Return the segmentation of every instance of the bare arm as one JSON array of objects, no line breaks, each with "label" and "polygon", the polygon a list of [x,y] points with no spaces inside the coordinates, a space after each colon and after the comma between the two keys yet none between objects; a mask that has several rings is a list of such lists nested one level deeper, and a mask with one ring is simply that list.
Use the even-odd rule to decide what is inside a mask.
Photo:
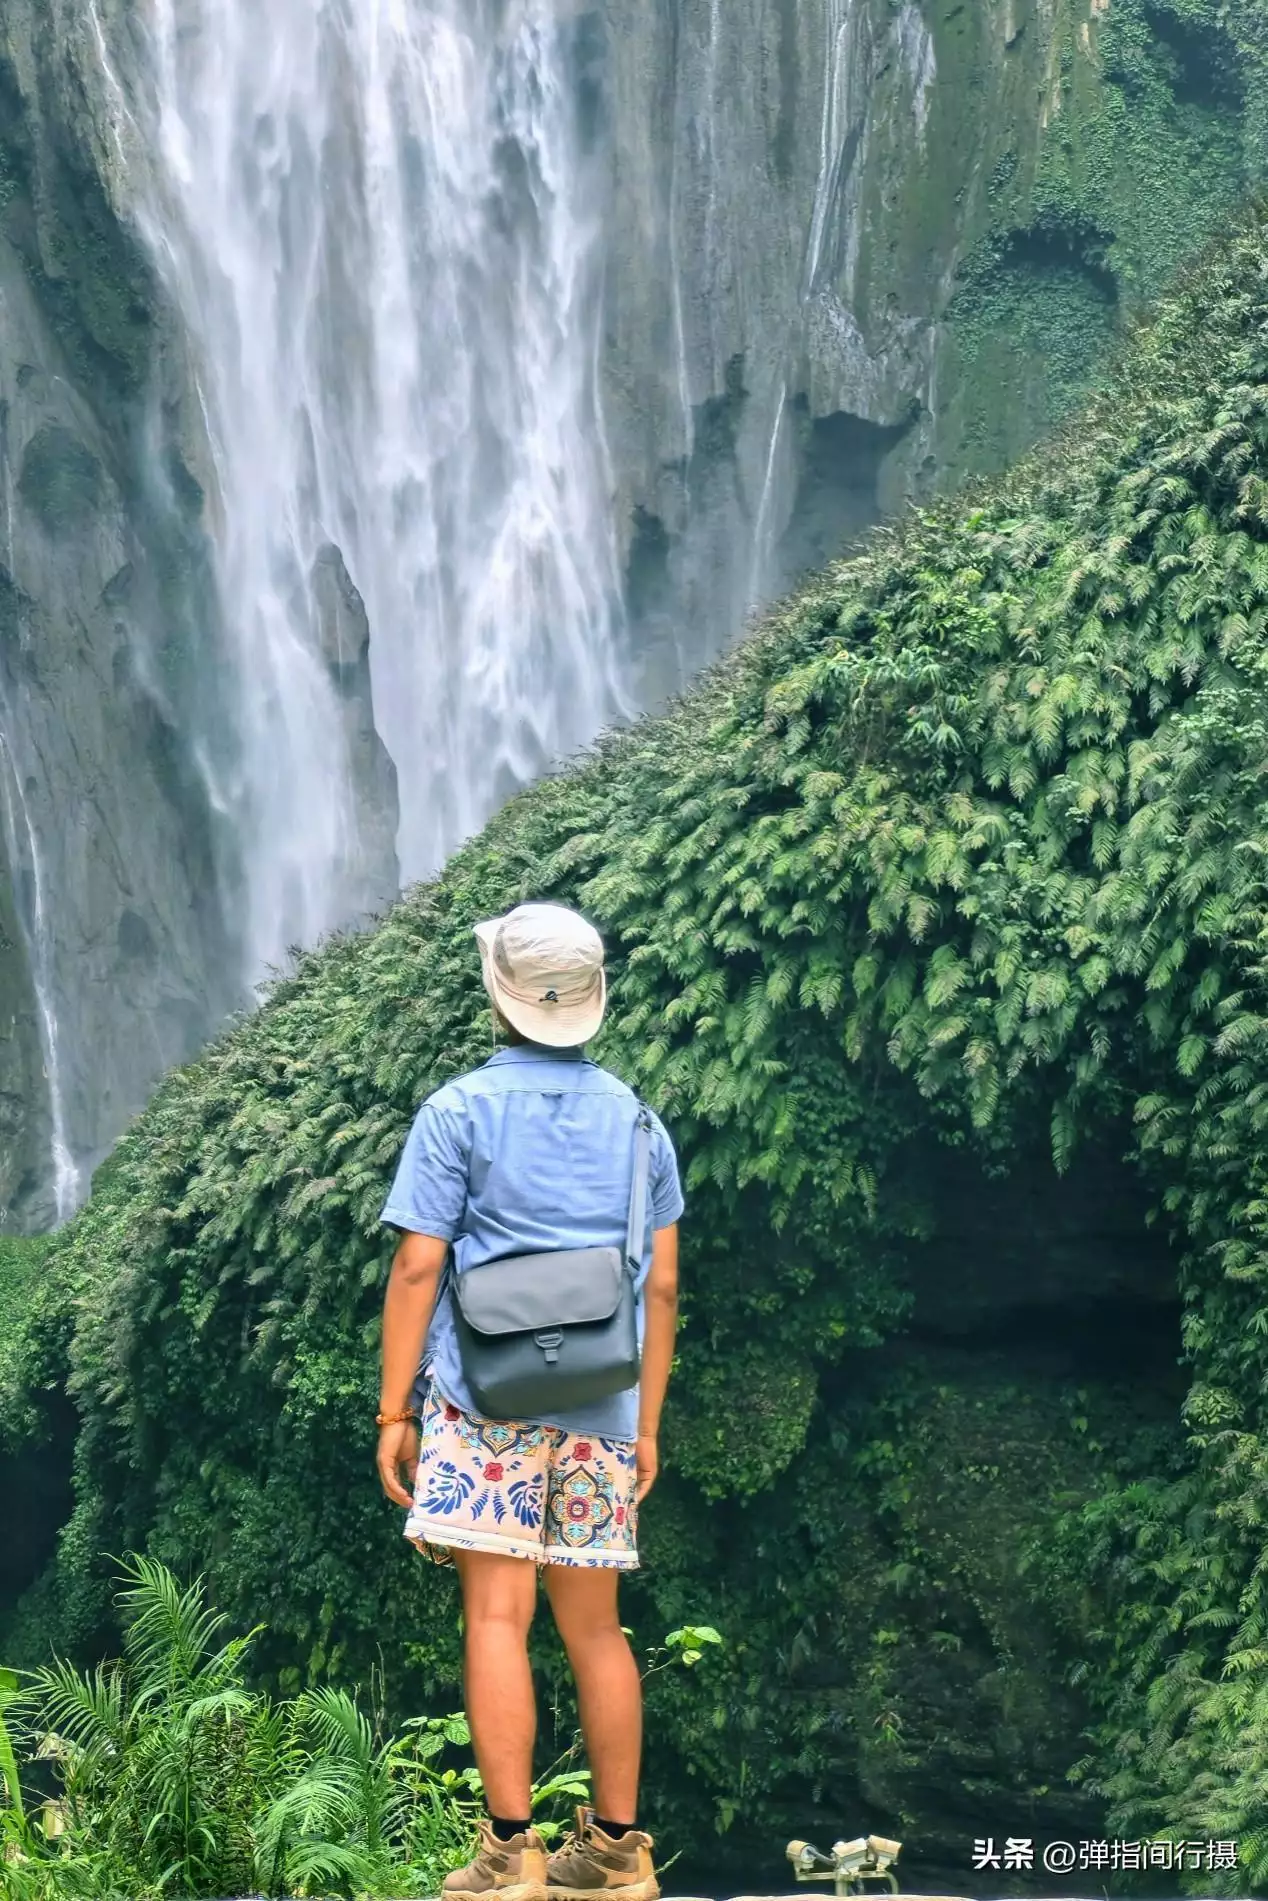
[{"label": "bare arm", "polygon": [[651,1268],[644,1288],[645,1322],[640,1381],[637,1461],[639,1501],[650,1490],[658,1471],[657,1441],[661,1412],[668,1383],[676,1342],[678,1307],[678,1229],[676,1223],[654,1231]]},{"label": "bare arm", "polygon": [[[382,1328],[382,1369],[379,1410],[386,1415],[403,1411],[408,1405],[449,1245],[442,1238],[415,1233],[404,1233],[395,1255],[385,1297]],[[400,1479],[400,1466],[417,1464],[417,1439],[414,1427],[406,1421],[380,1428],[377,1464],[381,1483],[388,1498],[408,1507],[413,1500]]]}]

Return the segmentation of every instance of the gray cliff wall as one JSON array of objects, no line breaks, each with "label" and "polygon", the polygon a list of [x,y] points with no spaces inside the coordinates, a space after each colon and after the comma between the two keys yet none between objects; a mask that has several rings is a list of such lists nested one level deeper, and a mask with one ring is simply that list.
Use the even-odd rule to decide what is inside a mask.
[{"label": "gray cliff wall", "polygon": [[677,682],[684,652],[700,660],[732,637],[754,591],[771,597],[884,514],[1015,458],[1080,399],[1121,332],[1124,317],[1152,295],[1253,183],[1268,177],[1268,16],[1254,0],[770,0],[652,0],[640,9],[595,8],[582,46],[612,122],[606,390],[632,604],[651,696]]},{"label": "gray cliff wall", "polygon": [[146,265],[110,202],[109,136],[90,10],[7,5],[0,28],[0,712],[5,751],[0,759],[0,1046],[7,1062],[0,1093],[0,1221],[17,1229],[43,1226],[59,1212],[48,1156],[57,1140],[83,1179],[166,1069],[195,1050],[237,997],[224,979],[229,948],[211,810],[185,746],[182,698],[192,693],[191,654],[215,642],[207,568],[198,521],[200,491],[180,457],[168,346]]},{"label": "gray cliff wall", "polygon": [[23,935],[14,904],[14,895],[5,854],[0,850],[0,1224],[16,1227],[30,1206],[51,1146],[47,1117],[47,1095],[43,1085],[41,1042],[35,995],[30,980]]}]

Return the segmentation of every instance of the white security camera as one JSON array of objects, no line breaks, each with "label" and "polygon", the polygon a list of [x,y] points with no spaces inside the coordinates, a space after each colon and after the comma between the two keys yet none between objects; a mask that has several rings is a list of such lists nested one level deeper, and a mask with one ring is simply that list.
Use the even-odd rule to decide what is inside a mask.
[{"label": "white security camera", "polygon": [[806,1841],[796,1840],[788,1844],[786,1852],[799,1882],[831,1881],[837,1896],[861,1895],[871,1883],[897,1894],[897,1881],[891,1867],[901,1851],[901,1843],[877,1835],[837,1841],[828,1854]]}]

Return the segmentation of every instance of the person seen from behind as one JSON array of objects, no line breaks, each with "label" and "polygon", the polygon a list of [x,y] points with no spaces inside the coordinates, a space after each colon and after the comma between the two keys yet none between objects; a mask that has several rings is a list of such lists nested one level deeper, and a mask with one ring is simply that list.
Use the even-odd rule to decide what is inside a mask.
[{"label": "person seen from behind", "polygon": [[[588,920],[556,903],[529,903],[475,927],[485,985],[504,1044],[479,1068],[445,1083],[418,1110],[380,1219],[401,1231],[384,1305],[378,1472],[386,1496],[409,1510],[403,1534],[434,1561],[455,1566],[463,1599],[465,1707],[489,1813],[473,1861],[444,1880],[443,1901],[654,1901],[660,1891],[637,1807],[642,1733],[641,1680],[617,1610],[619,1575],[637,1567],[637,1516],[658,1471],[657,1441],[677,1324],[677,1224],[684,1208],[674,1147],[664,1127],[621,1080],[585,1057],[607,1006],[603,942]],[[542,1405],[542,1415],[505,1419],[480,1412],[468,1382],[476,1377],[453,1280],[500,1261],[513,1276],[543,1254],[629,1248],[639,1347],[632,1350],[635,1384],[574,1407]],[[576,1831],[549,1857],[530,1817],[536,1712],[527,1645],[541,1576],[575,1681],[595,1807],[578,1811]],[[559,1361],[558,1333],[537,1331],[543,1360]],[[550,1287],[550,1262],[534,1269]]]}]

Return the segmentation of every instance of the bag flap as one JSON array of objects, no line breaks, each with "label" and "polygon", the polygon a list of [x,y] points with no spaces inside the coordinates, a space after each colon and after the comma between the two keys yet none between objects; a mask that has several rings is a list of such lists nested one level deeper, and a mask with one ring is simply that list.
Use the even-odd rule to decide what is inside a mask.
[{"label": "bag flap", "polygon": [[611,1246],[509,1257],[472,1268],[455,1276],[456,1298],[463,1317],[472,1330],[489,1335],[557,1328],[564,1325],[594,1323],[611,1319],[620,1300],[623,1266],[620,1250]]}]

